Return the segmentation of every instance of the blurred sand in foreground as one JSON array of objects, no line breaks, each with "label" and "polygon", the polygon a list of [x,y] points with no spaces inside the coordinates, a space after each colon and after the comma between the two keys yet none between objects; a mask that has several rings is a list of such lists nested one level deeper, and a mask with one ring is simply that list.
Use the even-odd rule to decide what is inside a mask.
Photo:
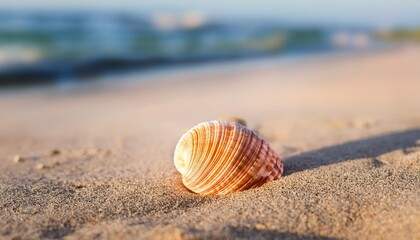
[{"label": "blurred sand in foreground", "polygon": [[[8,238],[58,238],[77,239],[110,238],[190,239],[201,238],[299,238],[303,237],[367,239],[415,239],[420,233],[420,47],[411,46],[379,52],[305,59],[296,63],[281,63],[274,61],[249,63],[244,67],[197,69],[186,72],[174,71],[143,77],[145,81],[129,82],[65,91],[54,88],[1,94],[0,99],[0,234]],[[223,196],[200,196],[189,192],[182,186],[180,178],[173,165],[173,152],[178,139],[186,130],[200,122],[219,118],[225,116],[236,116],[246,120],[249,127],[259,132],[285,160],[285,176],[260,188]]]}]

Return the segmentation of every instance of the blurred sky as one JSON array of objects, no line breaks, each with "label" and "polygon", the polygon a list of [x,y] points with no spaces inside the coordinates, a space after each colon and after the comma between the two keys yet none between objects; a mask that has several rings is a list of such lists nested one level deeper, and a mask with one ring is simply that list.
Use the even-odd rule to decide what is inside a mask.
[{"label": "blurred sky", "polygon": [[158,11],[180,12],[189,11],[200,11],[209,16],[229,18],[258,18],[282,20],[294,23],[304,23],[327,24],[333,25],[340,24],[350,24],[366,26],[386,27],[403,26],[420,26],[420,0],[355,0],[349,1],[327,0],[319,0],[315,1],[303,0],[281,1],[283,0],[214,0],[210,1],[188,0],[78,0],[44,0],[40,1],[28,0],[0,0],[0,9],[29,10],[57,9],[62,10],[111,10],[147,13]]}]

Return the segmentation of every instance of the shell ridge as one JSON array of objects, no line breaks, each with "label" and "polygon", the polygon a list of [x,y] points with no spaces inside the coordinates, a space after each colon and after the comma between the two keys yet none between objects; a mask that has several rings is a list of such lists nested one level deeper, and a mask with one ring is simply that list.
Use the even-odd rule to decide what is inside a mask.
[{"label": "shell ridge", "polygon": [[191,138],[189,139],[191,142],[192,147],[193,145],[194,150],[192,154],[191,153],[191,157],[189,160],[190,164],[189,164],[187,172],[184,175],[186,182],[189,182],[191,178],[191,176],[197,169],[195,158],[196,160],[201,154],[201,147],[202,147],[199,142],[199,134],[194,127],[191,131]]},{"label": "shell ridge", "polygon": [[[260,182],[264,183],[266,181],[266,177],[262,176],[260,173],[261,169],[262,169],[266,168],[265,161],[268,157],[268,153],[270,149],[268,147],[263,139],[261,139],[261,147],[260,152],[258,152],[256,156],[258,162],[262,162],[261,163],[257,168],[256,166],[256,170],[253,175],[254,175],[254,177],[249,179],[249,181],[243,185],[240,189],[241,190],[248,189],[250,184],[252,186],[249,188],[254,188]],[[262,153],[261,151],[265,150]],[[262,159],[261,157],[262,155]]]},{"label": "shell ridge", "polygon": [[[226,128],[226,125],[219,123],[219,127],[223,130],[223,135],[222,133],[221,139],[228,139],[228,141],[225,145],[221,144],[219,145],[215,154],[213,157],[213,161],[217,163],[216,165],[217,167],[211,172],[211,176],[216,176],[217,178],[217,173],[219,173],[223,172],[224,166],[226,165],[224,160],[225,158],[224,157],[226,153],[225,148],[230,145],[233,140],[234,142],[235,136],[235,132],[230,130],[230,128]],[[204,184],[208,186],[208,187],[209,188],[203,189],[203,191],[207,191],[207,189],[213,187],[214,183],[214,182],[211,177],[209,179],[209,177],[204,179],[200,182],[200,186]],[[213,177],[213,180],[215,180],[215,177]]]},{"label": "shell ridge", "polygon": [[191,129],[192,135],[193,137],[191,138],[192,144],[190,145],[194,146],[195,152],[194,150],[190,161],[190,165],[191,167],[183,177],[183,181],[186,186],[190,186],[192,181],[193,183],[195,179],[194,177],[195,175],[200,173],[199,169],[203,168],[201,167],[207,163],[205,161],[201,161],[203,153],[206,147],[205,140],[204,141],[200,140],[203,139],[203,133],[205,138],[207,135],[205,131],[204,134],[201,130],[200,132],[201,126],[204,124],[202,123]]},{"label": "shell ridge", "polygon": [[[212,176],[212,172],[216,170],[214,169],[218,169],[220,162],[215,159],[215,155],[216,153],[212,154],[214,155],[207,156],[206,155],[205,160],[209,160],[207,165],[208,167],[207,169],[203,170],[202,174],[197,176],[197,183],[194,188],[201,189],[201,185],[203,185],[205,180],[206,179]],[[220,129],[221,132],[222,133],[217,135],[217,140],[219,140],[223,137],[225,132],[223,128],[219,128],[220,127],[216,124],[212,126]],[[216,143],[213,149],[218,149],[218,145],[219,146],[221,141],[218,141],[214,140],[216,141],[211,141]]]},{"label": "shell ridge", "polygon": [[246,163],[240,167],[242,168],[239,168],[239,167],[235,170],[239,173],[234,183],[233,183],[237,190],[238,189],[242,189],[248,182],[253,181],[253,177],[249,178],[247,181],[243,182],[243,180],[247,178],[249,175],[253,176],[249,172],[255,164],[258,164],[259,162],[257,158],[258,154],[261,150],[263,146],[261,139],[257,138],[255,134],[254,134],[250,130],[251,137],[248,137],[253,140],[249,143],[250,145],[244,147],[247,149],[242,156],[242,158],[250,159],[249,161],[245,161],[241,159],[240,160],[240,161]]},{"label": "shell ridge", "polygon": [[229,170],[231,164],[231,160],[236,152],[238,144],[238,139],[242,139],[242,132],[238,130],[238,126],[230,123],[224,122],[220,122],[221,126],[227,127],[226,131],[230,133],[228,138],[228,142],[220,148],[221,153],[222,153],[219,159],[217,159],[219,164],[218,163],[219,168],[214,170],[214,173],[220,173],[215,175],[213,175],[213,179],[209,178],[199,184],[206,184],[209,186],[203,191],[207,191],[207,189],[217,187],[218,183],[220,179],[219,177],[224,175],[227,170]]},{"label": "shell ridge", "polygon": [[[206,174],[206,169],[207,171],[213,167],[208,165],[212,163],[207,161],[205,161],[209,158],[207,156],[209,152],[209,148],[211,147],[209,143],[211,138],[211,132],[207,130],[211,127],[211,122],[207,122],[199,125],[196,129],[197,133],[203,133],[203,137],[198,139],[197,145],[200,146],[200,152],[201,154],[193,159],[197,164],[196,168],[194,170],[189,176],[192,182],[197,182],[200,176]],[[190,185],[194,192],[197,192],[198,186],[193,184],[192,186]],[[204,126],[202,127],[202,129],[200,125]]]},{"label": "shell ridge", "polygon": [[237,164],[237,160],[236,162],[237,156],[241,153],[240,149],[241,150],[245,140],[249,140],[249,138],[244,137],[245,131],[243,131],[242,125],[232,124],[234,127],[234,131],[238,133],[237,138],[235,138],[240,140],[235,141],[235,139],[234,138],[232,142],[237,144],[235,144],[228,146],[230,150],[228,155],[223,157],[222,159],[227,159],[222,161],[229,163],[224,165],[226,166],[221,170],[221,175],[214,179],[213,184],[214,186],[215,184],[215,190],[220,191],[222,191],[221,190],[220,186],[224,186],[222,184],[226,182],[230,182],[225,186],[227,187],[231,186],[230,181],[232,177],[232,174],[226,174],[226,171],[233,169],[235,169],[235,165]]},{"label": "shell ridge", "polygon": [[226,177],[221,184],[223,186],[223,184],[227,182],[229,184],[224,184],[226,185],[218,190],[221,192],[225,192],[233,190],[236,186],[237,179],[240,178],[241,174],[240,165],[243,164],[242,160],[247,153],[248,149],[249,150],[248,146],[249,147],[253,140],[253,138],[248,137],[249,132],[245,131],[247,130],[242,129],[242,132],[244,136],[241,142],[236,155],[234,156],[233,163],[231,167],[231,173],[227,176]]},{"label": "shell ridge", "polygon": [[264,166],[264,161],[257,157],[260,156],[262,151],[264,150],[264,145],[262,140],[260,138],[260,145],[258,151],[253,155],[253,159],[255,159],[253,162],[247,170],[242,177],[243,178],[239,181],[244,181],[244,179],[248,179],[247,181],[243,182],[241,186],[238,186],[238,190],[241,191],[239,190],[246,189],[250,184],[252,187],[252,183],[257,179],[260,179],[260,176],[257,175],[255,170],[257,168],[261,168],[259,167]]},{"label": "shell ridge", "polygon": [[[190,172],[194,165],[194,162],[191,160],[195,157],[197,150],[197,149],[193,147],[191,147],[192,149],[188,155],[188,162],[186,171],[185,175],[188,175],[189,171]],[[186,140],[189,144],[187,145],[192,146],[196,146],[194,145],[196,142],[196,137],[197,135],[195,131],[190,131],[187,139]]]}]

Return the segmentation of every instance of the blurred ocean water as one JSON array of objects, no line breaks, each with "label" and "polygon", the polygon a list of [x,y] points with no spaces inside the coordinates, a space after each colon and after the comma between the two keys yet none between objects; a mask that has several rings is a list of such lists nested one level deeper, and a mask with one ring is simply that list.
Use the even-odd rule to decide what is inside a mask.
[{"label": "blurred ocean water", "polygon": [[334,27],[287,25],[277,22],[241,20],[232,21],[213,19],[208,19],[204,16],[194,12],[180,15],[163,14],[143,15],[120,13],[63,12],[37,11],[39,12],[0,12],[0,86],[34,85],[57,82],[61,79],[85,80],[92,77],[117,71],[135,70],[163,66],[256,57],[260,56],[361,49],[367,48],[373,45],[375,33],[372,29],[352,27]]}]

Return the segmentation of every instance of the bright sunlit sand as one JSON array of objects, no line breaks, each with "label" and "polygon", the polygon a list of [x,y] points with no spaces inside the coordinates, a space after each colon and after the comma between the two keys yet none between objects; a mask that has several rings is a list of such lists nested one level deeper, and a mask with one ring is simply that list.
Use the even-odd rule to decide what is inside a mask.
[{"label": "bright sunlit sand", "polygon": [[[414,239],[420,235],[420,48],[416,45],[365,54],[310,59],[290,64],[273,61],[262,64],[249,64],[242,68],[214,68],[210,71],[153,74],[153,81],[134,81],[123,84],[107,84],[97,88],[64,91],[54,88],[0,95],[0,233],[11,238],[52,238],[83,239],[101,238],[126,239],[169,239],[298,238],[302,237],[368,239]],[[284,160],[284,176],[259,188],[221,196],[199,196],[183,187],[180,174],[174,169],[173,158],[176,143],[183,133],[200,122],[217,119],[226,116],[245,118],[249,127],[259,133]]]}]

